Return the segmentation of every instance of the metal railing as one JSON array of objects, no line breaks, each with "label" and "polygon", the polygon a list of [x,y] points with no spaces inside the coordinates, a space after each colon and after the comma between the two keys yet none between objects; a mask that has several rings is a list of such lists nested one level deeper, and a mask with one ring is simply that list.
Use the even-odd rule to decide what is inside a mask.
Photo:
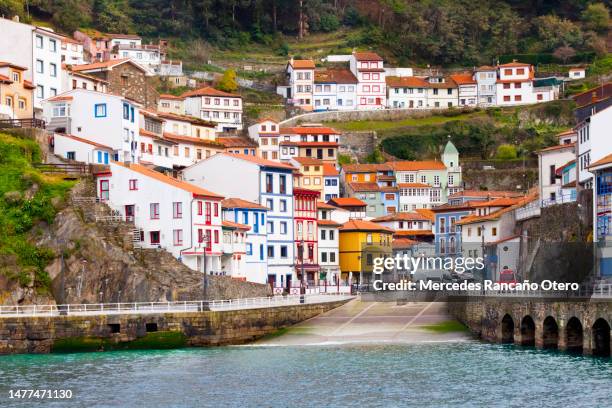
[{"label": "metal railing", "polygon": [[44,120],[40,119],[32,118],[25,119],[4,119],[0,120],[0,128],[39,128],[44,129],[46,125]]},{"label": "metal railing", "polygon": [[92,174],[92,166],[84,163],[36,163],[32,166],[41,172],[48,173],[59,173],[74,174],[85,175]]},{"label": "metal railing", "polygon": [[314,295],[292,295],[204,301],[143,302],[119,303],[77,304],[0,306],[0,318],[24,316],[37,316],[82,315],[145,314],[179,313],[205,311],[207,310],[214,311],[235,310],[321,303],[350,299],[351,295],[331,293],[321,293]]}]

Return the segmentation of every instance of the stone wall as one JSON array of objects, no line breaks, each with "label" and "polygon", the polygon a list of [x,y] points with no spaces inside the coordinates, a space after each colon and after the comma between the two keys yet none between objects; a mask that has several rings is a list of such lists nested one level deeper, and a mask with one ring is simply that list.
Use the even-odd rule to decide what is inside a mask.
[{"label": "stone wall", "polygon": [[109,82],[108,88],[109,92],[129,98],[143,105],[148,109],[157,110],[159,95],[152,83],[152,77],[147,77],[145,73],[138,69],[133,64],[125,63],[112,68],[112,70],[99,73],[94,73],[90,74],[101,78]]},{"label": "stone wall", "polygon": [[366,156],[372,153],[372,152],[378,143],[378,138],[375,131],[356,131],[352,132],[343,132],[340,140],[339,153],[341,154],[350,156],[354,160],[362,160]]},{"label": "stone wall", "polygon": [[[82,349],[82,345],[94,345],[99,350],[126,347],[153,332],[168,334],[177,334],[184,338],[183,346],[213,346],[246,343],[278,330],[308,319],[342,305],[347,301],[336,301],[324,303],[229,311],[211,311],[161,314],[80,316],[28,317],[0,318],[0,354],[35,353],[48,353],[58,349],[61,344],[72,344],[77,349]],[[163,342],[153,346],[165,347]]]},{"label": "stone wall", "polygon": [[524,191],[537,184],[538,177],[537,168],[528,168],[524,170],[521,168],[516,169],[475,170],[464,170],[462,176],[465,189],[476,190],[484,189],[489,190],[518,191]]},{"label": "stone wall", "polygon": [[[595,348],[593,332],[594,323],[599,319],[605,320],[608,324],[612,324],[612,302],[608,300],[584,299],[552,299],[507,297],[489,298],[477,297],[473,298],[455,298],[448,303],[448,310],[451,315],[467,326],[474,335],[483,340],[490,342],[513,342],[517,344],[526,344],[528,340],[526,331],[521,329],[521,324],[527,315],[535,322],[535,328],[533,342],[536,347],[541,348],[545,347],[545,338],[548,334],[544,327],[544,321],[549,317],[553,318],[558,328],[558,340],[557,347],[561,350],[568,349],[567,323],[572,318],[577,318],[581,324],[583,341],[581,345],[584,354],[592,354]],[[509,326],[510,332],[504,334],[502,321],[505,316],[510,316],[507,320],[512,322]]]}]

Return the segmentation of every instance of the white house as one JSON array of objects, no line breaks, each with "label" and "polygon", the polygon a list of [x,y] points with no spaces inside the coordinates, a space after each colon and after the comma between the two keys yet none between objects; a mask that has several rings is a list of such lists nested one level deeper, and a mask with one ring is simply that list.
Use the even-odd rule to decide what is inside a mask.
[{"label": "white house", "polygon": [[14,64],[28,68],[24,73],[25,79],[31,81],[35,87],[34,94],[34,107],[39,112],[42,108],[42,100],[59,94],[63,91],[61,72],[62,61],[61,42],[64,37],[54,32],[50,29],[24,24],[18,21],[0,18],[0,61],[8,61]]},{"label": "white house", "polygon": [[280,128],[278,122],[270,118],[266,118],[259,121],[257,124],[250,126],[248,130],[250,138],[259,144],[259,153],[262,158],[267,160],[278,161],[280,160],[279,150]]},{"label": "white house", "polygon": [[459,102],[459,90],[457,85],[453,79],[440,75],[432,75],[426,78],[428,83],[427,94],[427,98],[428,108],[440,109],[441,108],[450,108],[458,106]]},{"label": "white house", "polygon": [[288,164],[275,162],[257,157],[236,154],[220,153],[201,161],[183,170],[183,179],[191,183],[218,191],[227,196],[236,197],[268,207],[266,228],[267,234],[267,249],[268,271],[267,282],[275,288],[289,289],[290,282],[295,278],[294,261],[293,179],[292,174],[295,168]]},{"label": "white house", "polygon": [[250,227],[246,234],[246,261],[245,276],[247,281],[265,284],[268,283],[267,234],[266,225],[268,208],[254,202],[248,201],[238,198],[228,198],[222,201],[223,220],[242,224]]},{"label": "white house", "polygon": [[247,250],[247,240],[246,235],[250,227],[247,225],[225,220],[223,220],[222,225],[223,239],[221,261],[221,275],[230,276],[235,279],[246,281],[248,280],[249,271],[246,264]]},{"label": "white house", "polygon": [[98,197],[136,226],[135,240],[142,248],[163,248],[192,269],[210,274],[222,274],[221,257],[223,253],[221,203],[222,196],[204,189],[162,174],[138,164],[126,164],[111,162],[109,172],[98,174],[96,178]]},{"label": "white house", "polygon": [[482,66],[475,69],[474,75],[477,85],[478,101],[478,105],[485,107],[497,105],[497,98],[496,94],[497,84],[497,68],[492,66]]},{"label": "white house", "polygon": [[[111,55],[111,59],[131,59],[136,62],[141,66],[147,69],[150,74],[159,74],[161,66],[162,58],[159,45],[147,44],[138,44],[134,45],[121,43],[114,46]],[[118,40],[113,40],[114,42]]]},{"label": "white house", "polygon": [[323,163],[323,193],[321,198],[325,201],[329,201],[330,199],[340,197],[340,175],[335,165],[328,163]]},{"label": "white house", "polygon": [[533,91],[533,79],[534,75],[533,68],[530,64],[515,62],[504,64],[498,66],[498,78],[496,82],[496,104],[499,106],[506,106],[528,104],[536,102],[535,95]]},{"label": "white house", "polygon": [[92,90],[104,93],[108,93],[108,82],[97,77],[79,72],[73,71],[67,67],[61,71],[62,79],[62,89],[65,91],[79,88]]},{"label": "white house", "polygon": [[358,80],[357,93],[357,109],[382,109],[387,106],[386,99],[386,85],[384,63],[383,59],[376,52],[353,52],[349,61],[350,70]]},{"label": "white house", "polygon": [[115,153],[113,148],[85,139],[71,135],[55,133],[53,136],[53,153],[68,160],[72,160],[88,164],[103,164],[108,165],[113,158]]},{"label": "white house", "polygon": [[323,203],[318,203],[317,207],[318,213],[317,227],[319,232],[318,241],[318,251],[320,270],[323,280],[329,285],[339,284],[340,275],[339,258],[339,229],[342,224],[333,220],[332,213],[339,211],[343,211],[333,206]]},{"label": "white house", "polygon": [[459,74],[450,75],[450,78],[454,81],[458,88],[458,98],[460,107],[475,107],[478,103],[478,88],[476,80],[473,77],[473,73],[465,73]]},{"label": "white house", "polygon": [[585,188],[592,188],[592,174],[588,169],[591,164],[603,158],[612,151],[612,138],[610,138],[610,129],[612,129],[612,107],[609,106],[597,111],[599,104],[594,104],[591,110],[592,114],[583,119],[575,128],[578,135],[577,163],[578,175],[577,182]]},{"label": "white house", "polygon": [[74,89],[43,101],[43,117],[47,123],[47,129],[54,132],[73,135],[112,148],[114,152],[114,161],[138,162],[139,128],[139,112],[140,106],[134,102],[121,96],[82,89]]},{"label": "white house", "polygon": [[289,61],[286,68],[287,86],[283,87],[279,89],[281,95],[286,98],[288,103],[308,111],[313,109],[313,90],[315,75],[314,76],[315,65],[312,60],[296,60],[292,57]]},{"label": "white house", "polygon": [[63,64],[70,65],[76,65],[83,64],[87,61],[85,61],[83,45],[79,42],[71,38],[67,37],[62,37],[61,44],[61,59]]},{"label": "white house", "polygon": [[195,90],[186,92],[182,96],[185,100],[184,105],[186,114],[205,120],[217,123],[217,131],[222,132],[241,130],[243,126],[242,122],[243,104],[241,95],[221,91],[210,87],[205,87]]},{"label": "white house", "polygon": [[160,94],[158,105],[158,111],[166,113],[173,113],[179,115],[185,115],[185,98],[181,96],[177,96],[168,94]]},{"label": "white house", "polygon": [[315,71],[315,75],[313,97],[314,111],[327,110],[349,110],[356,109],[357,103],[357,89],[358,83],[357,79],[351,71],[346,69],[326,69],[328,70]]},{"label": "white house", "polygon": [[425,240],[433,237],[433,224],[430,218],[418,212],[397,212],[372,219],[371,221],[392,229],[395,230],[394,237],[399,238],[409,238],[414,239],[419,238]]},{"label": "white house", "polygon": [[584,79],[586,76],[586,68],[584,67],[574,67],[569,69],[568,74],[569,79],[575,80],[578,79]]},{"label": "white house", "polygon": [[569,201],[573,201],[575,197],[569,196],[564,196],[562,190],[563,181],[558,174],[558,170],[569,162],[575,159],[576,155],[576,147],[575,143],[558,145],[542,149],[538,151],[539,173],[539,179],[540,199],[549,204],[561,203]]},{"label": "white house", "polygon": [[427,99],[429,84],[424,78],[409,76],[401,77],[395,76],[387,76],[386,80],[388,92],[388,107],[393,108],[427,109],[428,105]]}]

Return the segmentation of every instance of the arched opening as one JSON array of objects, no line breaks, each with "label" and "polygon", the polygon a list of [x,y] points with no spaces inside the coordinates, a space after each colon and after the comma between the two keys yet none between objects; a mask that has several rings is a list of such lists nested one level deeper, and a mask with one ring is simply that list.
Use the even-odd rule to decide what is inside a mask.
[{"label": "arched opening", "polygon": [[512,318],[509,314],[506,314],[501,321],[502,339],[501,338],[502,343],[514,343],[514,322]]},{"label": "arched opening", "polygon": [[543,323],[543,341],[542,345],[544,349],[554,349],[558,348],[558,326],[555,319],[551,316],[548,316]]},{"label": "arched opening", "polygon": [[521,344],[524,346],[535,346],[535,324],[532,318],[528,315],[522,319],[521,324]]},{"label": "arched opening", "polygon": [[579,318],[573,317],[568,320],[566,327],[566,341],[567,351],[581,354],[583,350],[583,328]]},{"label": "arched opening", "polygon": [[593,347],[592,354],[595,356],[599,356],[610,357],[610,326],[606,320],[602,318],[595,320],[592,329],[593,343]]}]

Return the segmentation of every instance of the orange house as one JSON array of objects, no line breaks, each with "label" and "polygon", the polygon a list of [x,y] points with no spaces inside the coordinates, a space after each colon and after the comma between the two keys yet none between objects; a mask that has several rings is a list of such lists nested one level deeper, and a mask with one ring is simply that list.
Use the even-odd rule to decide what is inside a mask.
[{"label": "orange house", "polygon": [[27,119],[33,117],[33,109],[32,100],[34,85],[29,81],[24,79],[24,72],[28,69],[8,62],[0,62],[0,119]]}]

